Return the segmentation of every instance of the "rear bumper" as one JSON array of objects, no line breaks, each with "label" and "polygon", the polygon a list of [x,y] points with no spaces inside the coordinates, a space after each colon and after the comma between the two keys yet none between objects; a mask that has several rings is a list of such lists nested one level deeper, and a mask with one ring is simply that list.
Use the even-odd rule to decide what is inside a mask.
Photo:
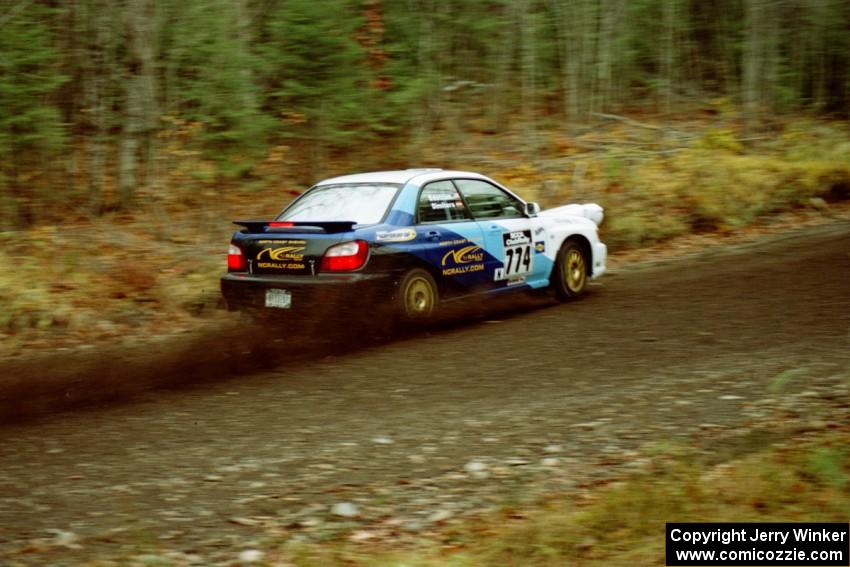
[{"label": "rear bumper", "polygon": [[[397,282],[395,277],[385,274],[347,273],[306,276],[253,275],[245,273],[227,273],[220,280],[221,291],[227,306],[228,310],[253,310],[284,314],[288,312],[297,313],[308,311],[315,315],[322,315],[326,310],[329,314],[366,309],[368,311],[387,306],[394,293]],[[291,292],[292,302],[290,309],[267,308],[265,304],[266,289],[281,289]]]}]

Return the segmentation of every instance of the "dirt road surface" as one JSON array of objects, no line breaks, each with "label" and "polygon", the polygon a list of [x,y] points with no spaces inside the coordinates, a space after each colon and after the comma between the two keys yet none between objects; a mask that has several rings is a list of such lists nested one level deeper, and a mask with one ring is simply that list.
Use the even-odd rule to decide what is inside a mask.
[{"label": "dirt road surface", "polygon": [[604,477],[640,467],[648,446],[659,452],[682,441],[718,461],[834,420],[847,420],[850,377],[850,223],[841,222],[727,250],[720,249],[668,262],[633,266],[605,275],[580,302],[491,315],[472,324],[448,326],[341,355],[297,359],[266,372],[175,391],[155,391],[131,403],[93,408],[0,428],[0,565],[69,565],[81,560],[146,553],[178,558],[178,563],[231,564],[242,550],[262,547],[269,537],[321,537],[355,524],[380,533],[415,534],[510,499],[528,497],[543,491],[581,489]]}]

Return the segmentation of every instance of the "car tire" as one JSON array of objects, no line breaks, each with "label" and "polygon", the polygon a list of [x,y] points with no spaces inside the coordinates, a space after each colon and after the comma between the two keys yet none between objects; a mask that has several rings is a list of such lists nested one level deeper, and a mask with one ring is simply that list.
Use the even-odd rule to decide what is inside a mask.
[{"label": "car tire", "polygon": [[561,301],[568,301],[578,298],[585,292],[587,285],[589,260],[583,248],[574,240],[567,240],[560,248],[553,270],[551,286],[557,299]]},{"label": "car tire", "polygon": [[400,282],[398,290],[397,306],[399,318],[407,322],[425,322],[431,320],[437,311],[439,304],[439,292],[436,282],[431,274],[424,269],[414,268],[406,273]]}]

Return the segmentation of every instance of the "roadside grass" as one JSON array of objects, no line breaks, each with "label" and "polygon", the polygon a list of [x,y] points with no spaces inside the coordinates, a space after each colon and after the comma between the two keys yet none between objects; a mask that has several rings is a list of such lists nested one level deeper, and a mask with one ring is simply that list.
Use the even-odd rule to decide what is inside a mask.
[{"label": "roadside grass", "polygon": [[847,131],[842,128],[833,129],[804,122],[788,125],[784,131],[757,146],[745,147],[740,144],[716,144],[712,128],[705,130],[686,148],[666,156],[632,162],[621,168],[615,176],[598,179],[596,192],[604,196],[607,218],[603,233],[613,249],[633,248],[692,232],[729,232],[747,227],[769,216],[803,207],[824,207],[829,202],[850,198],[850,143]]},{"label": "roadside grass", "polygon": [[[502,137],[483,135],[471,141],[470,158],[459,150],[450,154],[435,141],[431,150],[424,149],[421,162],[483,171],[518,191],[524,197],[549,207],[570,202],[598,201],[607,210],[600,234],[612,253],[639,248],[694,233],[730,233],[769,221],[775,214],[793,210],[829,211],[829,202],[850,199],[850,125],[803,118],[787,122],[768,135],[749,140],[732,119],[666,124],[675,134],[660,134],[655,130],[607,123],[571,137],[555,131],[541,133],[544,139],[533,159],[504,149],[520,147],[509,132]],[[172,189],[148,190],[133,213],[113,213],[95,220],[71,209],[62,224],[43,224],[22,232],[0,232],[0,356],[10,356],[34,350],[114,341],[129,336],[141,337],[189,329],[215,308],[232,218],[270,218],[291,198],[297,184],[266,164],[260,164],[253,179],[240,183],[232,180],[225,184],[213,174],[199,179],[168,178]],[[357,164],[337,163],[328,173],[358,170]]]},{"label": "roadside grass", "polygon": [[489,516],[464,519],[418,541],[365,543],[342,540],[329,544],[285,544],[268,553],[269,565],[395,567],[559,566],[564,565],[663,565],[665,521],[846,522],[850,511],[850,428],[841,429],[819,431],[728,463],[710,466],[683,448],[657,456],[643,473],[581,494],[556,495],[522,508],[509,506]]},{"label": "roadside grass", "polygon": [[194,326],[197,317],[211,311],[217,300],[217,273],[223,260],[219,250],[227,238],[226,225],[217,238],[188,229],[184,241],[152,238],[143,223],[118,223],[105,218],[82,227],[40,227],[22,234],[0,235],[0,243],[5,245],[0,253],[0,338],[6,354],[28,348],[52,348],[96,341],[110,341],[132,334],[144,335],[164,331],[169,332]]}]

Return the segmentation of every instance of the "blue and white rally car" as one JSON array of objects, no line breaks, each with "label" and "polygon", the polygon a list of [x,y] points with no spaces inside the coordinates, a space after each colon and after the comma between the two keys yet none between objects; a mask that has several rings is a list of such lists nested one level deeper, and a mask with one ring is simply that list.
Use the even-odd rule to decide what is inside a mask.
[{"label": "blue and white rally car", "polygon": [[581,296],[589,279],[601,276],[605,272],[607,248],[599,239],[597,229],[603,218],[602,208],[595,204],[569,205],[542,211],[536,203],[526,202],[494,180],[476,173],[435,169],[412,169],[350,175],[322,181],[299,196],[272,221],[235,221],[243,229],[234,233],[228,254],[228,273],[221,278],[221,289],[228,308],[313,310],[317,305],[376,306],[389,304],[403,320],[426,320],[443,304],[479,295],[508,293],[549,288],[560,301]]}]

